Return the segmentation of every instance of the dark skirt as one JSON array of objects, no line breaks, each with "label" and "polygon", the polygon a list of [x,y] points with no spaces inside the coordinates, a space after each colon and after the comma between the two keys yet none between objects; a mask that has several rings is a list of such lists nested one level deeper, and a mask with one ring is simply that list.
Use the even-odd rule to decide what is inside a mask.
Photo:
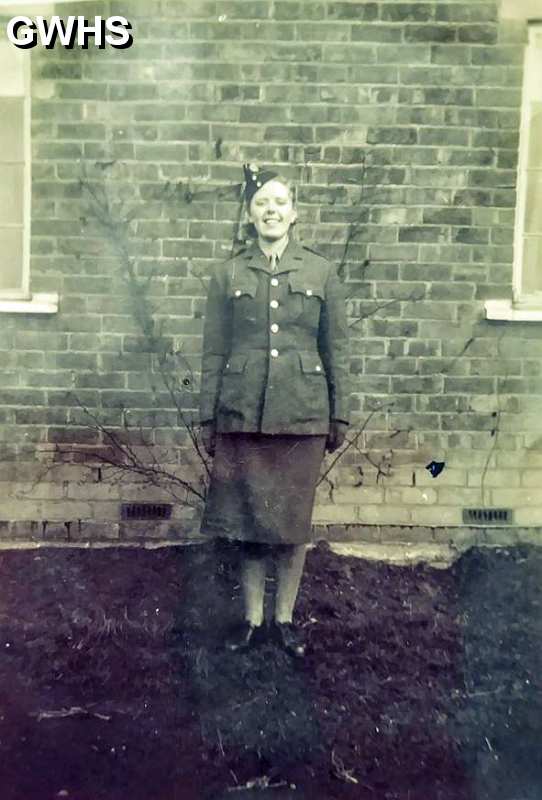
[{"label": "dark skirt", "polygon": [[325,449],[326,435],[268,435],[253,433],[218,434],[209,490],[201,527],[202,533],[231,540],[272,544],[302,544],[311,542],[311,520],[316,486]]}]

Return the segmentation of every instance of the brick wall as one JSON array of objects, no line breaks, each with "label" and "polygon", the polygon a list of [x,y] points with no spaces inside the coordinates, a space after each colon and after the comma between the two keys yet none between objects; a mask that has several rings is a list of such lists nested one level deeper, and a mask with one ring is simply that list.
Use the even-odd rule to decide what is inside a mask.
[{"label": "brick wall", "polygon": [[[213,260],[227,256],[239,231],[239,164],[244,161],[274,163],[297,180],[300,218],[296,236],[343,264],[350,300],[355,445],[320,485],[314,522],[333,526],[332,537],[448,539],[462,522],[462,507],[493,506],[514,508],[517,531],[542,521],[542,343],[539,324],[487,322],[482,301],[511,295],[513,231],[524,25],[498,21],[497,2],[395,2],[231,0],[134,0],[59,6],[60,13],[125,14],[134,26],[135,45],[129,50],[33,50],[33,159],[32,290],[60,292],[60,312],[50,317],[12,314],[0,316],[1,385],[0,534],[3,538],[79,540],[184,536],[197,528],[197,513],[186,505],[185,479],[200,492],[205,471],[189,440],[186,424],[196,407],[205,277]],[[171,522],[121,522],[118,503],[136,500],[172,501],[176,502]],[[149,484],[143,464],[166,471],[170,478]],[[447,464],[437,478],[425,468],[430,460]],[[121,460],[137,471],[110,467]],[[496,527],[485,538],[499,540]]]}]

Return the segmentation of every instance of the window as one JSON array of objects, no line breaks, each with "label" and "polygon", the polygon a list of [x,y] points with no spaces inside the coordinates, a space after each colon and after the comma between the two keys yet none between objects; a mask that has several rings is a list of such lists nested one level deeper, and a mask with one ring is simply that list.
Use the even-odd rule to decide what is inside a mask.
[{"label": "window", "polygon": [[30,300],[29,286],[31,161],[30,146],[30,95],[29,88],[30,56],[28,52],[17,49],[8,41],[0,41],[0,300]]},{"label": "window", "polygon": [[485,301],[486,318],[497,320],[542,322],[542,80],[542,19],[533,19],[534,15],[540,13],[540,0],[502,0],[501,18],[528,22],[528,41],[525,51],[517,190],[517,200],[514,245],[513,284],[513,298],[508,300],[500,299]]},{"label": "window", "polygon": [[529,24],[529,38],[525,56],[518,178],[518,200],[514,249],[514,302],[523,306],[542,308],[542,80],[542,22]]}]

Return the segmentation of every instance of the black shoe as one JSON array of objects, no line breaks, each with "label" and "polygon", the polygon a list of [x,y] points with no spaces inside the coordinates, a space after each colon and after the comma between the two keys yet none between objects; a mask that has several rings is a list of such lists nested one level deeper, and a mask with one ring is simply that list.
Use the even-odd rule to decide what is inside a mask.
[{"label": "black shoe", "polygon": [[232,652],[244,651],[263,642],[264,638],[264,625],[255,625],[246,620],[241,623],[237,624],[228,634],[225,641],[225,648]]},{"label": "black shoe", "polygon": [[271,638],[284,650],[289,654],[297,658],[304,658],[306,648],[297,628],[293,623],[280,623],[275,621],[272,625],[271,630]]}]

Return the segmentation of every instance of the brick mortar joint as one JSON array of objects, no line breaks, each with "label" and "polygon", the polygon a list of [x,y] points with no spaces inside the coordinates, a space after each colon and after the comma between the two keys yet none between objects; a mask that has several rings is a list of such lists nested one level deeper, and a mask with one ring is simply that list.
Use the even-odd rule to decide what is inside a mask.
[{"label": "brick mortar joint", "polygon": [[360,522],[354,523],[318,523],[312,526],[315,532],[332,529],[338,531],[347,533],[351,529],[366,529],[380,533],[383,533],[392,529],[410,530],[414,533],[420,533],[428,530],[441,532],[462,533],[471,532],[475,534],[486,531],[499,531],[510,533],[526,530],[530,532],[539,532],[542,538],[542,525],[501,525],[475,526],[468,524],[447,525],[429,524],[390,523],[382,524],[368,524]]},{"label": "brick mortar joint", "polygon": [[[430,532],[470,533],[476,534],[484,531],[512,533],[525,530],[542,534],[542,525],[485,525],[476,526],[465,524],[450,525],[397,523],[373,524],[358,522],[350,523],[317,523],[312,526],[313,531],[317,533],[328,531],[346,533],[351,530],[364,529],[381,533],[391,530],[411,531],[414,533]],[[44,520],[6,520],[0,519],[0,526],[8,529],[26,526],[43,526]],[[83,525],[89,527],[116,527],[122,522],[123,526],[130,526],[130,521],[86,520],[79,520]],[[69,523],[73,524],[74,520],[55,520],[47,523],[58,527]],[[151,523],[144,520],[134,520],[134,526]],[[186,535],[193,539],[195,534],[187,530]],[[168,525],[174,524],[176,520],[167,520]]]}]

